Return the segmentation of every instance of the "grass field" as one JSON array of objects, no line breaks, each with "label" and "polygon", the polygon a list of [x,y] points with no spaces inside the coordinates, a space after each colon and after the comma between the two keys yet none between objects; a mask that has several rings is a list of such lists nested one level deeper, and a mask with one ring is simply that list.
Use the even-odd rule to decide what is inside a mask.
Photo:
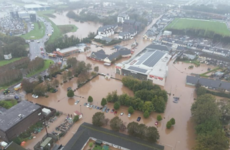
[{"label": "grass field", "polygon": [[3,66],[16,61],[22,59],[24,57],[19,57],[21,58],[15,58],[8,60],[4,60],[0,61],[0,66]]},{"label": "grass field", "polygon": [[73,32],[77,31],[78,28],[74,25],[58,25],[58,27],[60,30],[62,34],[68,33],[69,32]]},{"label": "grass field", "polygon": [[34,23],[34,29],[28,33],[24,35],[20,36],[23,38],[27,40],[36,39],[41,39],[45,34],[45,28],[46,30],[44,23],[42,22],[40,22],[41,26],[40,30],[38,24],[39,23]]},{"label": "grass field", "polygon": [[220,22],[216,21],[201,20],[191,19],[174,19],[174,21],[166,27],[166,31],[168,29],[182,29],[180,30],[189,29],[202,29],[208,31],[212,31],[217,34],[219,34],[225,36],[230,36],[230,29],[229,31],[225,23]]},{"label": "grass field", "polygon": [[61,32],[57,25],[52,22],[47,15],[48,14],[53,14],[54,12],[54,10],[46,10],[48,11],[43,11],[37,12],[38,15],[44,18],[48,21],[51,22],[54,32],[53,32],[48,41],[49,42],[47,43],[52,42],[56,39],[62,36]]},{"label": "grass field", "polygon": [[26,77],[30,77],[39,73],[43,71],[44,71],[49,68],[50,65],[53,64],[53,60],[45,60],[45,64],[44,67],[36,71],[32,72],[26,75],[28,76]]},{"label": "grass field", "polygon": [[11,99],[13,100],[10,100],[0,101],[0,106],[4,108],[8,109],[12,107],[17,104],[17,100]]}]

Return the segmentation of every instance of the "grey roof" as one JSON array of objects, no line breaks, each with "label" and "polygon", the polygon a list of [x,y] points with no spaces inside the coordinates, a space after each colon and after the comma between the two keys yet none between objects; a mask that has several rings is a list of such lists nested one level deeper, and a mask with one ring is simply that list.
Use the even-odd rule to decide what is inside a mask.
[{"label": "grey roof", "polygon": [[117,26],[115,25],[104,25],[106,26],[99,27],[98,31],[103,32],[109,29],[113,29]]},{"label": "grey roof", "polygon": [[146,47],[147,49],[160,50],[165,51],[169,51],[169,48],[165,46],[161,45],[154,44],[150,44],[150,45]]},{"label": "grey roof", "polygon": [[138,62],[134,65],[139,65],[150,56],[153,55],[151,54],[155,52],[153,51],[148,51],[142,55],[138,60]]},{"label": "grey roof", "polygon": [[124,49],[120,50],[116,52],[115,52],[108,56],[108,57],[111,61],[117,59],[119,56],[131,54],[131,51],[127,49]]},{"label": "grey roof", "polygon": [[145,69],[132,66],[128,67],[130,68],[126,68],[133,71],[136,71],[142,73],[146,73],[148,71]]},{"label": "grey roof", "polygon": [[130,136],[114,131],[103,128],[93,126],[93,125],[87,123],[83,123],[78,129],[77,131],[67,144],[65,145],[64,150],[78,150],[82,149],[82,148],[89,138],[92,137],[102,141],[105,141],[113,144],[119,146],[132,150],[163,150],[164,148],[164,146],[159,145],[148,142],[141,139]]},{"label": "grey roof", "polygon": [[228,82],[223,81],[219,80],[215,80],[204,78],[197,77],[191,76],[187,76],[186,79],[186,83],[189,83],[195,85],[199,82],[199,84],[202,84],[200,85],[205,86],[209,88],[218,89],[218,88],[226,90],[230,90],[230,83]]},{"label": "grey roof", "polygon": [[153,67],[165,54],[164,52],[160,51],[154,51],[156,52],[152,54],[143,64],[149,67]]},{"label": "grey roof", "polygon": [[128,32],[122,32],[118,34],[120,35],[118,36],[123,36],[131,34]]},{"label": "grey roof", "polygon": [[90,57],[94,58],[98,60],[101,60],[106,58],[107,56],[104,51],[105,50],[100,50],[96,52],[92,52]]},{"label": "grey roof", "polygon": [[[40,106],[28,101],[24,100],[22,101],[16,105],[7,110],[1,114],[0,115],[0,130],[5,131],[6,131],[27,117],[32,113],[37,110],[40,109]],[[22,118],[21,118],[17,115],[21,114],[22,116]]]}]

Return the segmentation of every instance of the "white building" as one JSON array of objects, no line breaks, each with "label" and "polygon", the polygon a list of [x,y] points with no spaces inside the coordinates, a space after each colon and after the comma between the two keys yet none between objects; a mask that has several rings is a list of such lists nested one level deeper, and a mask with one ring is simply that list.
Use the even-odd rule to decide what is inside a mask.
[{"label": "white building", "polygon": [[118,14],[117,21],[118,23],[122,23],[122,24],[126,21],[124,20],[129,20],[131,18],[126,14],[120,14],[119,16]]},{"label": "white building", "polygon": [[158,85],[163,86],[165,85],[165,81],[167,77],[168,69],[168,65],[167,65],[170,60],[171,56],[168,54],[167,50],[169,50],[167,47],[159,45],[151,44],[142,51],[134,56],[129,60],[125,62],[116,65],[116,73],[125,76],[132,76],[141,80],[149,80]]},{"label": "white building", "polygon": [[102,39],[104,37],[108,37],[114,34],[116,29],[117,29],[118,26],[116,25],[107,25],[100,27],[98,30],[98,35],[94,38],[97,39]]},{"label": "white building", "polygon": [[126,40],[126,39],[130,39],[131,37],[130,33],[128,32],[121,32],[119,35],[119,39]]}]

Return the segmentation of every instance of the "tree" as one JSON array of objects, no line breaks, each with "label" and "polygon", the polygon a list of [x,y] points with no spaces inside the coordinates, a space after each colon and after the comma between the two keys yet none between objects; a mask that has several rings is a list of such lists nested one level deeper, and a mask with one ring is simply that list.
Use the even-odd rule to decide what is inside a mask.
[{"label": "tree", "polygon": [[112,130],[119,131],[121,127],[121,126],[123,123],[123,121],[117,116],[113,118],[110,122],[110,126]]},{"label": "tree", "polygon": [[43,84],[39,84],[33,89],[33,93],[39,96],[44,96],[47,89],[45,85]]},{"label": "tree", "polygon": [[67,93],[67,95],[70,99],[71,98],[75,95],[74,94],[73,90],[69,90]]},{"label": "tree", "polygon": [[163,97],[160,96],[160,97],[152,99],[152,103],[154,104],[155,111],[159,113],[163,113],[165,109],[165,99],[164,101]]},{"label": "tree", "polygon": [[148,111],[145,111],[143,115],[145,117],[143,118],[148,118],[150,114],[149,113]]},{"label": "tree", "polygon": [[79,120],[79,116],[77,115],[75,116],[74,117],[73,121],[74,123],[77,122]]},{"label": "tree", "polygon": [[120,108],[120,103],[119,102],[115,102],[114,105],[114,109],[117,110]]},{"label": "tree", "polygon": [[145,132],[145,137],[148,141],[156,143],[160,136],[159,137],[159,133],[158,130],[154,127],[148,127],[147,130],[146,134]]},{"label": "tree", "polygon": [[147,110],[148,113],[154,111],[154,107],[152,103],[153,102],[147,101],[146,101],[143,106],[142,109],[143,112],[146,112]]},{"label": "tree", "polygon": [[157,121],[161,121],[162,119],[161,115],[157,115]]},{"label": "tree", "polygon": [[91,103],[93,102],[93,99],[90,95],[88,98],[88,102]]},{"label": "tree", "polygon": [[171,125],[175,125],[175,120],[176,119],[172,118],[170,119]]},{"label": "tree", "polygon": [[134,136],[136,135],[136,131],[138,130],[138,123],[136,122],[130,122],[127,127],[128,131],[128,134]]},{"label": "tree", "polygon": [[128,109],[128,113],[133,114],[134,112],[134,110],[132,106],[131,105]]},{"label": "tree", "polygon": [[206,94],[206,90],[207,92],[206,88],[202,87],[200,87],[196,89],[196,94],[199,96]]},{"label": "tree", "polygon": [[94,114],[92,120],[93,125],[98,126],[103,126],[105,123],[105,118],[104,113],[100,112],[98,112]]},{"label": "tree", "polygon": [[67,80],[67,75],[68,77],[67,72],[64,72],[62,75],[63,82],[66,82]]},{"label": "tree", "polygon": [[70,58],[68,58],[67,61],[67,65],[72,67],[77,65],[77,59],[74,57]]},{"label": "tree", "polygon": [[201,124],[207,121],[208,120],[212,120],[219,119],[220,117],[220,115],[218,107],[216,103],[215,104],[215,99],[212,95],[208,94],[204,94],[206,95],[199,96],[195,103],[193,104],[191,109],[194,120],[197,124]]},{"label": "tree", "polygon": [[97,66],[95,66],[94,69],[95,72],[98,72],[99,71],[99,67]]},{"label": "tree", "polygon": [[171,121],[168,121],[166,125],[167,129],[170,129],[172,125]]},{"label": "tree", "polygon": [[92,65],[88,63],[86,67],[88,69],[86,70],[91,70],[92,69]]},{"label": "tree", "polygon": [[52,86],[54,87],[58,87],[59,83],[60,82],[56,79],[55,78],[52,82]]},{"label": "tree", "polygon": [[21,83],[22,83],[22,89],[27,93],[32,93],[34,88],[37,84],[36,82],[31,82],[27,79],[23,79]]},{"label": "tree", "polygon": [[214,130],[212,131],[208,134],[202,134],[198,135],[197,139],[197,143],[194,149],[197,150],[227,150],[229,146],[229,139],[226,137],[224,132],[220,130]]},{"label": "tree", "polygon": [[72,77],[72,71],[68,71],[67,75],[69,79],[70,78]]},{"label": "tree", "polygon": [[101,105],[104,107],[107,103],[106,99],[104,98],[102,98]]},{"label": "tree", "polygon": [[38,79],[41,84],[43,81],[41,76],[39,74]]}]

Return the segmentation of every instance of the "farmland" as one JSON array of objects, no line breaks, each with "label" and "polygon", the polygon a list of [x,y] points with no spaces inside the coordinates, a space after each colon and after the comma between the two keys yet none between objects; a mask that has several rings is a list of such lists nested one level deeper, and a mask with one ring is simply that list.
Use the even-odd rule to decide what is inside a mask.
[{"label": "farmland", "polygon": [[227,27],[225,23],[220,22],[216,21],[203,20],[191,19],[174,19],[174,21],[167,26],[166,29],[167,30],[173,29],[180,30],[185,30],[189,29],[198,30],[203,30],[205,31],[204,35],[208,34],[208,32],[214,32],[214,34],[218,34],[224,36],[230,36],[230,31]]}]

